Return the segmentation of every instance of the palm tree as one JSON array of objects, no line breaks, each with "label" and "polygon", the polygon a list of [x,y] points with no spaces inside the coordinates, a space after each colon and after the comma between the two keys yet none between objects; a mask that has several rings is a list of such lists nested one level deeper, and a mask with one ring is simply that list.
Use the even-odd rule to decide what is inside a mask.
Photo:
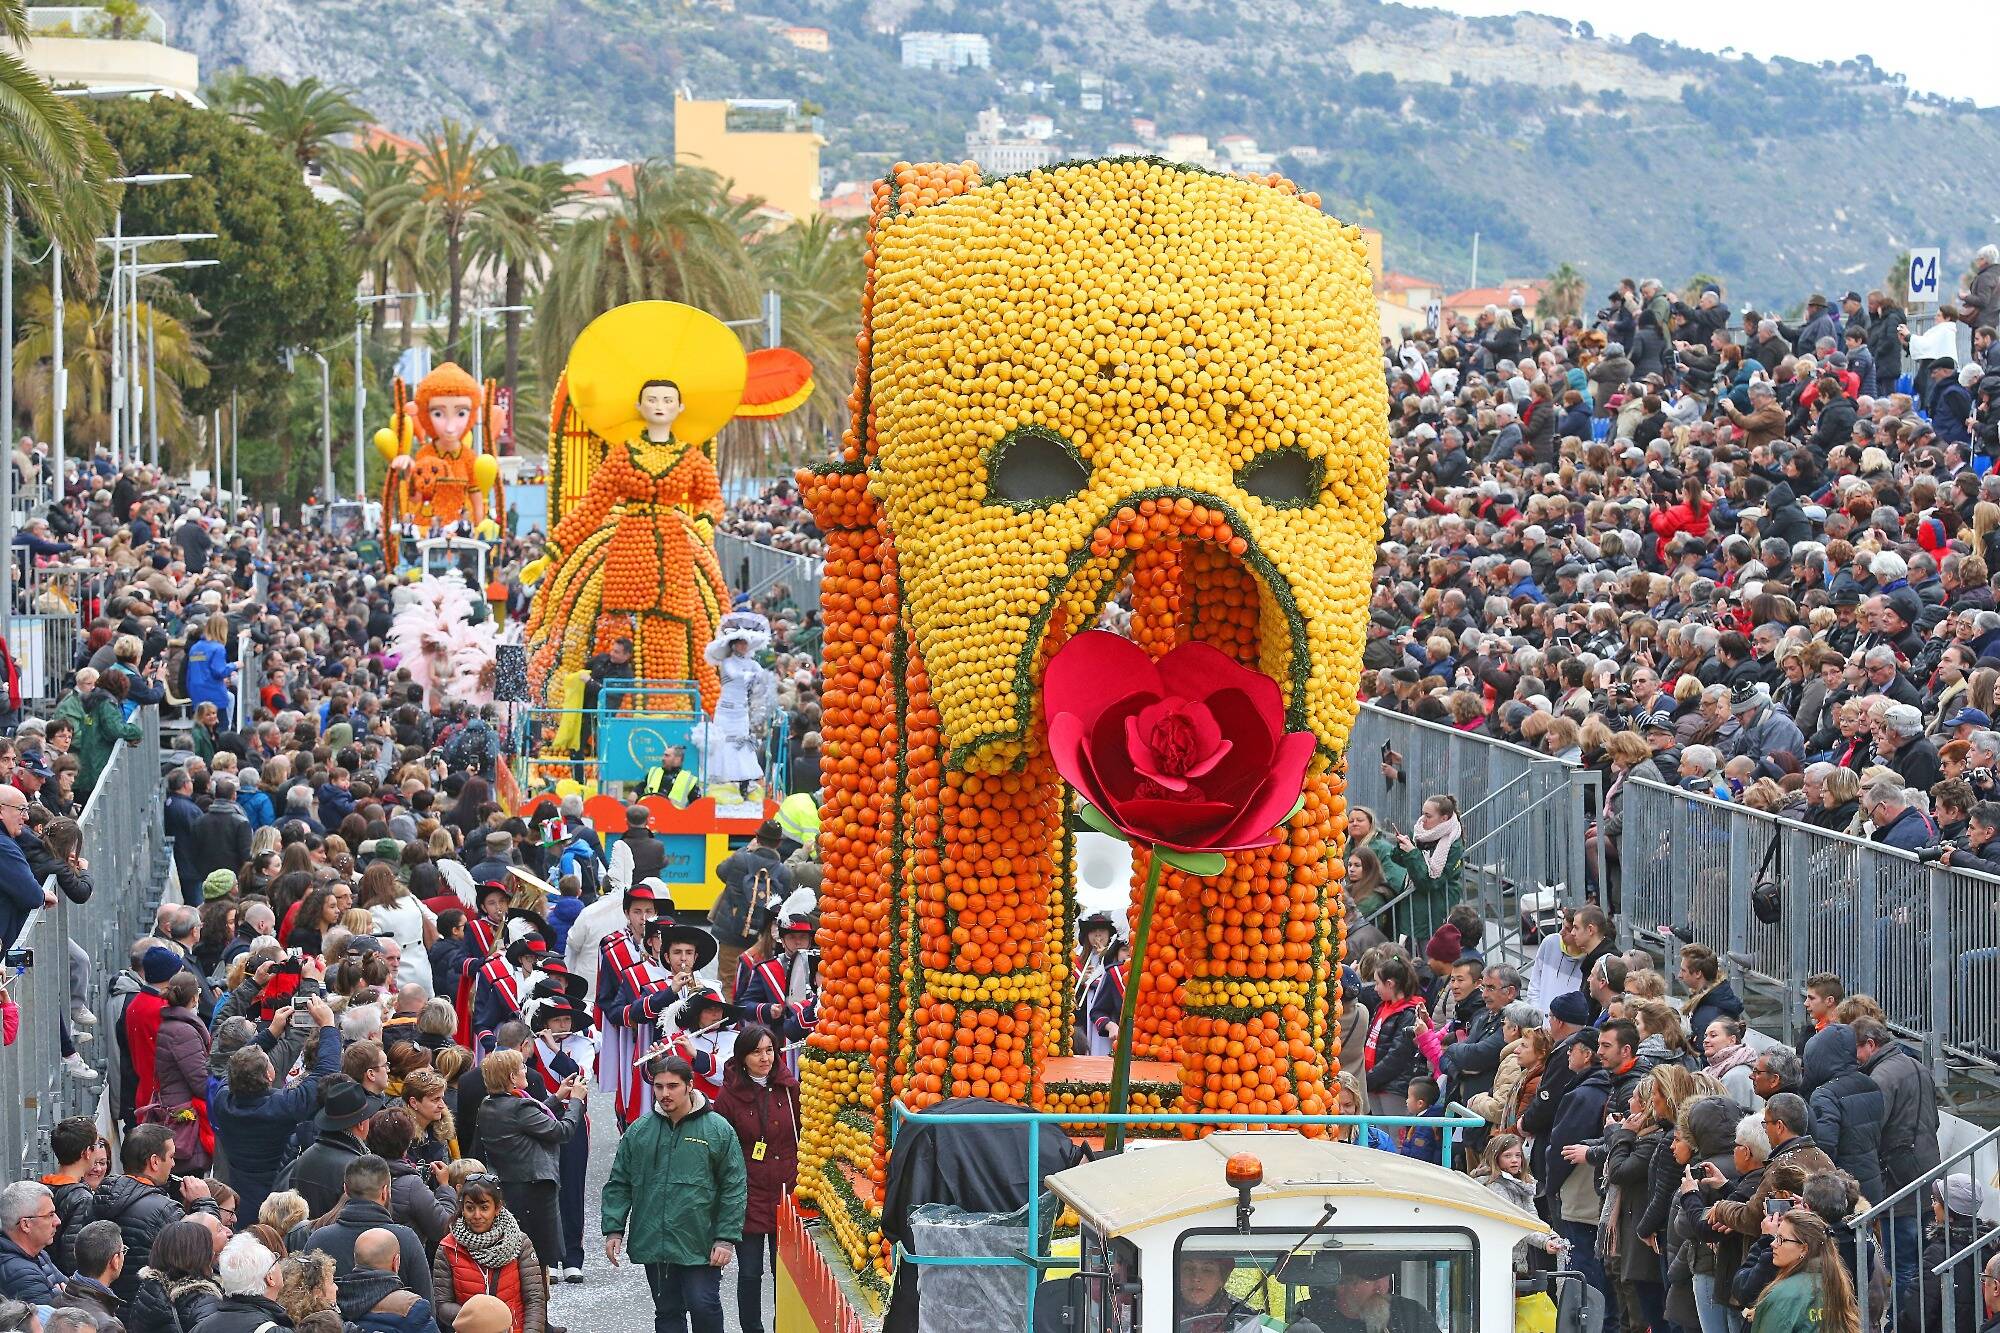
[{"label": "palm tree", "polygon": [[47,81],[27,66],[19,53],[32,31],[22,0],[0,0],[0,34],[10,45],[0,47],[0,185],[12,192],[16,209],[41,233],[61,243],[75,275],[92,288],[96,278],[96,239],[110,223],[118,192],[108,181],[120,171],[117,153],[75,100],[55,97]]},{"label": "palm tree", "polygon": [[[436,274],[420,237],[409,229],[395,226],[393,214],[376,206],[381,199],[392,192],[406,193],[413,174],[409,160],[388,143],[375,143],[362,150],[337,150],[330,160],[332,182],[342,197],[335,206],[377,292],[424,290]],[[371,336],[380,337],[387,314],[387,303],[375,302],[370,305]],[[412,318],[400,319],[402,346],[408,348],[412,337]]]},{"label": "palm tree", "polygon": [[1564,260],[1547,278],[1547,285],[1536,312],[1539,317],[1552,317],[1562,319],[1580,315],[1586,287],[1585,277],[1569,262]]},{"label": "palm tree", "polygon": [[[473,235],[474,264],[499,266],[503,271],[503,305],[511,307],[525,305],[529,281],[541,278],[553,254],[558,223],[555,213],[576,178],[553,162],[524,162],[513,148],[503,148],[495,161],[495,175],[518,186],[504,206],[481,217]],[[521,312],[510,310],[506,314],[503,381],[518,401]]]},{"label": "palm tree", "polygon": [[294,157],[302,170],[312,170],[324,160],[337,136],[358,132],[371,122],[368,113],[355,101],[352,91],[308,77],[293,85],[273,76],[237,75],[219,84],[213,94],[221,107],[240,121],[261,132]]},{"label": "palm tree", "polygon": [[614,186],[613,208],[570,225],[563,237],[536,302],[533,341],[543,383],[553,384],[563,367],[570,345],[591,319],[620,304],[641,299],[675,300],[730,317],[748,317],[758,308],[759,287],[746,246],[757,225],[753,204],[731,200],[722,177],[703,169],[650,160],[635,167],[631,187]]},{"label": "palm tree", "polygon": [[1681,298],[1685,303],[1692,305],[1697,303],[1704,290],[1711,285],[1715,285],[1720,293],[1725,287],[1720,278],[1704,271],[1691,276],[1682,289]]},{"label": "palm tree", "polygon": [[[64,355],[70,388],[65,426],[77,440],[102,439],[108,437],[112,355],[110,312],[102,305],[78,295],[65,299],[63,315]],[[183,390],[207,385],[211,374],[194,335],[175,315],[143,299],[131,312],[142,330],[152,323],[162,440],[177,445],[190,441],[192,434],[182,401]],[[53,398],[50,387],[54,342],[51,292],[38,285],[23,294],[19,338],[13,350],[12,370],[23,402],[31,406],[34,433],[41,437],[51,432]]]},{"label": "palm tree", "polygon": [[472,255],[469,243],[476,230],[494,220],[517,214],[527,188],[521,180],[498,173],[503,150],[482,138],[477,130],[449,119],[438,132],[427,136],[412,159],[409,179],[378,194],[372,203],[367,224],[398,240],[414,240],[420,247],[441,242],[448,290],[447,354],[455,353],[462,324],[464,278]]},{"label": "palm tree", "polygon": [[762,237],[750,247],[763,286],[780,293],[783,343],[813,363],[815,392],[803,407],[773,423],[786,452],[777,462],[794,465],[817,452],[826,436],[838,434],[845,424],[858,355],[854,339],[860,318],[859,304],[864,275],[862,233],[858,226],[816,217]]}]

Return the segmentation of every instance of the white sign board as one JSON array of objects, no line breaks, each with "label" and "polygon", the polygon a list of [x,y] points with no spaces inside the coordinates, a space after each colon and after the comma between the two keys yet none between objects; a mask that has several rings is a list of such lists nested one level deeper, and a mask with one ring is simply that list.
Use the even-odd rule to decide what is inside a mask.
[{"label": "white sign board", "polygon": [[1939,297],[1940,250],[1935,247],[1911,249],[1908,272],[1908,297],[1910,304],[1937,304]]}]

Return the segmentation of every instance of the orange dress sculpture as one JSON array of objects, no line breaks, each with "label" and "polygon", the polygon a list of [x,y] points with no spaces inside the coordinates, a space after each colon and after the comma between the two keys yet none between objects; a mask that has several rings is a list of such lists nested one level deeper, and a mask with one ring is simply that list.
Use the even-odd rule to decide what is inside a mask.
[{"label": "orange dress sculpture", "polygon": [[[594,474],[584,498],[554,529],[546,554],[553,572],[537,596],[527,635],[537,645],[530,678],[546,679],[564,659],[578,663],[623,637],[632,640],[637,676],[648,679],[693,679],[699,684],[705,709],[713,707],[720,685],[701,652],[729,602],[712,535],[724,512],[716,468],[702,447],[671,440],[658,444],[642,438],[612,447]],[[559,619],[564,627],[559,635],[546,634],[544,622]]]},{"label": "orange dress sculpture", "polygon": [[714,532],[724,512],[712,441],[728,420],[779,415],[803,403],[813,389],[810,363],[785,348],[745,352],[737,335],[709,314],[674,302],[637,302],[616,308],[595,319],[577,338],[556,393],[560,423],[551,447],[566,477],[588,466],[589,482],[556,520],[543,557],[522,571],[523,582],[538,585],[528,625],[530,692],[544,706],[574,709],[583,697],[580,681],[590,658],[626,638],[632,643],[634,679],[695,682],[704,714],[714,711],[721,691],[716,669],[702,654],[731,603],[714,547]]}]

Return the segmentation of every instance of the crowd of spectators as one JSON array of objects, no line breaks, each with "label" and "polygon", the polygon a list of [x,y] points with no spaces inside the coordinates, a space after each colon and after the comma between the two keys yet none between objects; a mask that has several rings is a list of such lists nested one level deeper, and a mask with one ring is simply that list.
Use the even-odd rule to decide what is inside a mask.
[{"label": "crowd of spectators", "polygon": [[[1525,974],[1481,956],[1497,927],[1461,898],[1462,833],[1451,794],[1433,796],[1407,831],[1351,810],[1347,870],[1352,997],[1340,1022],[1345,1109],[1423,1115],[1456,1100],[1488,1122],[1468,1137],[1482,1179],[1549,1221],[1555,1251],[1605,1296],[1609,1329],[1857,1329],[1856,1284],[1912,1327],[1979,1329],[2000,1312],[2000,1282],[1960,1280],[1955,1317],[1945,1320],[1935,1265],[1967,1246],[1986,1198],[1972,1177],[1954,1174],[1860,1237],[1850,1220],[1938,1167],[1938,1097],[1927,1065],[1892,1034],[1880,1006],[1827,973],[1807,981],[1809,1028],[1796,1050],[1757,1047],[1716,952],[1697,942],[1660,956],[1615,947],[1625,783],[1644,778],[1982,871],[2000,872],[2000,700],[2000,475],[1990,468],[2000,449],[2000,254],[1988,247],[1938,327],[1918,333],[1884,292],[1809,297],[1800,323],[1727,307],[1713,287],[1677,297],[1654,280],[1622,282],[1591,318],[1534,319],[1519,305],[1384,348],[1392,437],[1390,488],[1364,652],[1363,695],[1382,708],[1597,768],[1604,777],[1590,827],[1588,905],[1562,913]],[[1410,778],[1394,747],[1379,758],[1385,784]],[[1375,1146],[1430,1152],[1431,1138],[1406,1134]]]},{"label": "crowd of spectators", "polygon": [[[17,707],[0,750],[0,934],[11,943],[33,911],[95,892],[76,819],[114,749],[143,737],[141,710],[157,710],[168,747],[161,814],[177,885],[114,977],[93,976],[84,950],[72,948],[64,1076],[104,1090],[115,1141],[88,1116],[62,1121],[52,1137],[53,1172],[0,1189],[0,1298],[0,1324],[10,1329],[147,1333],[438,1333],[565,1333],[553,1319],[584,1268],[583,1113],[599,1006],[576,1004],[621,925],[633,931],[634,858],[595,833],[575,798],[517,817],[496,800],[507,715],[453,703],[432,712],[386,642],[400,587],[319,531],[241,518],[141,467],[117,471],[102,453],[74,461],[65,494],[15,540],[19,570],[74,566],[81,636],[69,686],[46,718]],[[767,1093],[797,1101],[784,1041],[745,1019],[722,1039],[744,1057],[728,1067],[663,1058],[647,1068],[663,1119],[708,1114],[750,1126],[751,1140],[708,1138],[719,1184],[660,1206],[656,1182],[624,1178],[622,1199],[653,1194],[612,1253],[644,1264],[661,1318],[678,1301],[702,1330],[722,1327],[713,1285],[725,1259],[738,1261],[740,1326],[760,1328],[763,1257],[797,1144],[745,1110]],[[795,728],[793,781],[817,789],[818,667],[805,653],[780,657],[780,695]],[[780,955],[775,919],[745,928],[743,970]],[[260,682],[238,715],[238,679],[248,650]],[[810,872],[810,852],[787,864],[785,884]]]}]

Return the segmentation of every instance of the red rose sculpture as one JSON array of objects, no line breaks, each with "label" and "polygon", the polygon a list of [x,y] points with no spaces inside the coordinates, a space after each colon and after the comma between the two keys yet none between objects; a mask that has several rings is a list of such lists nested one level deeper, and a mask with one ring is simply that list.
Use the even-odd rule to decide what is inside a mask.
[{"label": "red rose sculpture", "polygon": [[1277,682],[1206,644],[1188,642],[1155,661],[1140,646],[1110,632],[1088,631],[1073,636],[1048,663],[1043,686],[1050,752],[1059,773],[1118,834],[1130,840],[1186,852],[1224,852],[1271,846],[1280,840],[1274,829],[1295,810],[1316,743],[1311,732],[1285,733],[1283,699]]}]

